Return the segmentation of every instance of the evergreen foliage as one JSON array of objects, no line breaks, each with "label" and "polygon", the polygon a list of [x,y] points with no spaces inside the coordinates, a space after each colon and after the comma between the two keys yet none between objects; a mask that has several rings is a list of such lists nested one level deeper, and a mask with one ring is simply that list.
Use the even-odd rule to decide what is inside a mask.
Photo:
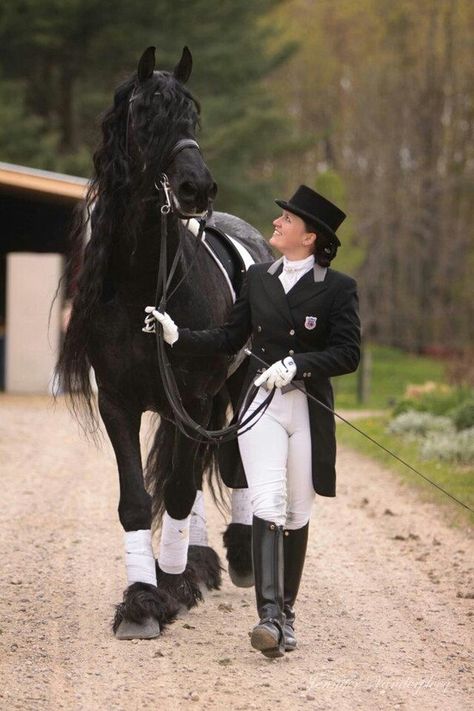
[{"label": "evergreen foliage", "polygon": [[364,335],[373,342],[419,353],[437,353],[451,358],[453,382],[472,383],[474,304],[473,291],[474,241],[471,236],[474,219],[474,134],[472,38],[474,27],[474,4],[468,0],[359,0],[355,2],[311,2],[304,0],[136,0],[9,0],[0,5],[0,159],[89,176],[92,151],[97,143],[97,116],[110,104],[113,88],[133,71],[144,46],[156,45],[158,66],[172,69],[185,43],[195,56],[190,88],[203,105],[201,145],[219,187],[216,208],[244,217],[268,235],[277,210],[272,198],[289,196],[303,182],[332,198],[349,214],[340,231],[342,246],[333,267],[358,277]]},{"label": "evergreen foliage", "polygon": [[132,4],[124,0],[11,0],[2,8],[0,18],[0,70],[5,78],[0,84],[0,96],[15,89],[15,99],[0,111],[0,159],[89,176],[91,169],[90,155],[97,142],[97,117],[109,104],[116,84],[134,71],[139,56],[146,46],[156,45],[159,68],[172,69],[179,57],[183,46],[188,44],[194,56],[194,70],[189,85],[203,107],[201,141],[205,156],[219,186],[216,208],[234,213],[266,229],[273,214],[272,199],[277,193],[273,177],[265,174],[264,165],[268,155],[286,147],[285,121],[275,108],[263,80],[284,61],[292,46],[278,41],[260,20],[282,0],[221,0],[217,4],[204,0],[139,0]]}]

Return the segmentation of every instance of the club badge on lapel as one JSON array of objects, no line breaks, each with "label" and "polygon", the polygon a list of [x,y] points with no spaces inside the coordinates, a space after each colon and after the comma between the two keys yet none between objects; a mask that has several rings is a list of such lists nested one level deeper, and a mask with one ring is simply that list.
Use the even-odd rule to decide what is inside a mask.
[{"label": "club badge on lapel", "polygon": [[313,316],[306,316],[305,322],[304,325],[307,330],[312,330],[316,327],[317,321],[317,317]]}]

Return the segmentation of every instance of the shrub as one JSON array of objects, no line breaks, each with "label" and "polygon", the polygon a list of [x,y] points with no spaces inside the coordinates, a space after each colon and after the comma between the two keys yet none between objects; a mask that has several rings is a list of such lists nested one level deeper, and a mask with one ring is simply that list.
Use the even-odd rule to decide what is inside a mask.
[{"label": "shrub", "polygon": [[474,397],[462,403],[447,413],[453,422],[457,430],[463,430],[474,427]]},{"label": "shrub", "polygon": [[393,410],[393,415],[395,416],[409,411],[428,412],[434,415],[446,415],[452,410],[466,401],[473,398],[472,390],[468,388],[451,388],[448,386],[428,382],[423,385],[417,386],[411,385],[407,387],[404,398],[396,404]]},{"label": "shrub", "polygon": [[469,465],[474,464],[474,427],[454,433],[439,434],[435,434],[430,433],[423,442],[421,446],[421,456],[427,459],[435,459],[453,461],[460,464]]},{"label": "shrub", "polygon": [[410,435],[416,437],[425,437],[429,432],[444,433],[452,433],[454,429],[452,421],[447,417],[436,416],[426,412],[420,412],[411,410],[399,415],[390,422],[388,426],[388,431],[393,434],[402,435]]},{"label": "shrub", "polygon": [[415,411],[422,412],[426,411],[424,404],[418,400],[414,399],[402,399],[396,403],[392,411],[392,415],[395,417],[405,413]]}]

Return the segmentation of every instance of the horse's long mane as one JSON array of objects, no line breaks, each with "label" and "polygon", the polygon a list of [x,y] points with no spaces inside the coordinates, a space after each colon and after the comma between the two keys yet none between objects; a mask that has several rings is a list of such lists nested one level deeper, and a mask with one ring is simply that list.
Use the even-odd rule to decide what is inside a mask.
[{"label": "horse's long mane", "polygon": [[[90,380],[90,365],[87,350],[91,318],[97,305],[105,296],[104,289],[111,270],[111,257],[114,246],[123,245],[132,259],[143,223],[145,210],[143,201],[153,195],[154,183],[166,166],[165,162],[171,148],[180,137],[193,135],[199,120],[199,104],[185,87],[171,73],[155,71],[149,79],[140,83],[136,73],[117,88],[112,106],[104,113],[101,124],[102,141],[94,156],[94,173],[86,196],[85,209],[78,211],[71,235],[73,257],[69,262],[77,267],[77,249],[82,251],[86,233],[90,224],[91,236],[85,249],[80,274],[75,283],[70,320],[56,369],[58,388],[67,394],[74,413],[82,423],[86,432],[93,435],[97,431],[98,423]],[[70,282],[71,277],[69,265],[66,271]]]}]

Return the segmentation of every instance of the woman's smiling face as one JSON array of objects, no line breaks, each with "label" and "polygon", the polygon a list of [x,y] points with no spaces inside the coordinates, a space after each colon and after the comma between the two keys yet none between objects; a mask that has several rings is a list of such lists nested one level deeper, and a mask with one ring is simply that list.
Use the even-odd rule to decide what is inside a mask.
[{"label": "woman's smiling face", "polygon": [[284,209],[283,214],[273,222],[274,231],[269,241],[275,247],[285,256],[291,260],[300,260],[309,256],[313,251],[313,246],[316,239],[316,233],[307,231],[304,220],[298,216]]}]

